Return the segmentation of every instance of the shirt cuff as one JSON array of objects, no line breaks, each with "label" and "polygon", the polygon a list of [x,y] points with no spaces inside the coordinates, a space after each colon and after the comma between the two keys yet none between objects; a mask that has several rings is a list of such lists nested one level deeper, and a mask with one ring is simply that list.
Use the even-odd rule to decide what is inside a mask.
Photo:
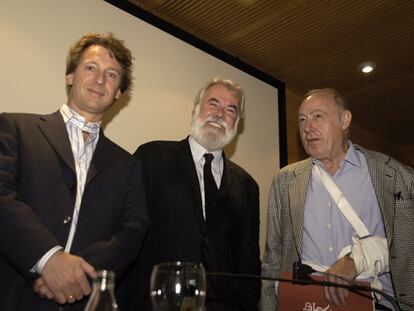
[{"label": "shirt cuff", "polygon": [[44,267],[49,259],[56,253],[64,248],[58,245],[51,249],[41,257],[38,261],[30,271],[30,272],[35,273],[41,274]]}]

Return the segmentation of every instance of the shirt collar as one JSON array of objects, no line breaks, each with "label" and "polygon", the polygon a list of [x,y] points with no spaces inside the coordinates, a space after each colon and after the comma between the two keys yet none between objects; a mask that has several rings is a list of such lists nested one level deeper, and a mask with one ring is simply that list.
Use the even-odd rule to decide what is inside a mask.
[{"label": "shirt collar", "polygon": [[[347,163],[360,168],[362,165],[360,157],[358,157],[356,148],[355,147],[351,141],[352,140],[348,140],[348,145],[349,147],[346,153],[344,158],[341,162],[340,167],[342,167]],[[323,166],[320,160],[312,158],[313,164],[320,165],[322,168]]]},{"label": "shirt collar", "polygon": [[86,122],[85,118],[79,114],[79,113],[72,109],[66,104],[63,104],[61,108],[60,109],[60,113],[61,113],[65,123],[66,125],[69,121],[79,127],[82,131],[88,132],[92,134],[96,134],[99,133],[101,122]]},{"label": "shirt collar", "polygon": [[196,141],[192,136],[189,136],[188,140],[193,158],[195,162],[199,162],[203,159],[204,161],[204,155],[205,153],[209,153],[213,154],[214,158],[212,162],[218,165],[222,159],[222,150],[221,150],[210,152]]},{"label": "shirt collar", "polygon": [[344,163],[345,161],[353,165],[353,166],[360,167],[362,166],[361,160],[358,156],[355,147],[349,139],[348,142],[349,147],[346,154],[344,159],[343,160]]}]

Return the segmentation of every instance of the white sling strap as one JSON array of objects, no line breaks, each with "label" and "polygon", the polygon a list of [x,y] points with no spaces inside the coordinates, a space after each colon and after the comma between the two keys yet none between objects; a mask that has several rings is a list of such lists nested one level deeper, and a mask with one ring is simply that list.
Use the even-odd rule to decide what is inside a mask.
[{"label": "white sling strap", "polygon": [[[352,245],[344,247],[338,257],[343,257],[346,253],[351,252],[351,257],[354,261],[357,272],[360,277],[372,277],[371,286],[382,290],[382,285],[378,277],[382,273],[389,271],[389,254],[386,240],[387,239],[375,236],[368,236],[370,235],[368,230],[357,214],[329,174],[322,168],[318,164],[314,167],[323,184],[333,199],[344,216],[352,226],[358,238],[353,237],[354,244]],[[380,295],[376,294],[378,300],[382,299]]]},{"label": "white sling strap", "polygon": [[344,216],[352,226],[359,238],[364,237],[370,234],[364,223],[363,223],[341,191],[328,173],[318,165],[315,166],[316,171],[320,178],[323,184],[333,199]]}]

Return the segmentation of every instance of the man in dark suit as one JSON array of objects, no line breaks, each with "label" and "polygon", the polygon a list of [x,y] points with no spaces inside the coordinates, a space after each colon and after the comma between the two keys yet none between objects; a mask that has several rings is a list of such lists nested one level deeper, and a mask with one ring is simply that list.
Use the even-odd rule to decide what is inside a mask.
[{"label": "man in dark suit", "polygon": [[122,306],[125,293],[122,288],[122,277],[139,251],[147,226],[147,214],[140,163],[129,154],[104,136],[99,124],[105,112],[128,87],[131,81],[132,55],[123,43],[109,34],[85,34],[69,51],[66,73],[68,100],[59,111],[49,115],[6,113],[0,114],[0,273],[2,280],[0,287],[0,310],[83,310],[91,290],[88,278],[93,277],[98,269],[114,270],[118,278],[117,300]]},{"label": "man in dark suit", "polygon": [[[194,104],[191,135],[182,141],[154,141],[140,146],[134,155],[143,162],[145,183],[151,225],[135,270],[131,277],[129,286],[130,310],[150,310],[149,281],[152,268],[156,263],[176,261],[202,263],[207,272],[220,272],[260,274],[259,235],[259,192],[257,183],[247,172],[226,158],[222,150],[233,138],[237,132],[237,125],[244,109],[244,93],[238,85],[230,80],[213,79],[198,93]],[[226,277],[207,277],[207,310],[256,310],[260,295],[260,282],[255,280],[237,279]],[[214,155],[211,166],[218,197],[213,204],[206,195],[204,178],[205,152]]]}]

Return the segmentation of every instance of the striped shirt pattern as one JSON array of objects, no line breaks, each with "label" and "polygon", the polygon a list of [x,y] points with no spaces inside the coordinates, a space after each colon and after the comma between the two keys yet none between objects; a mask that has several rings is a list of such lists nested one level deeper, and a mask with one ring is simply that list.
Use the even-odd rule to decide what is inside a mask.
[{"label": "striped shirt pattern", "polygon": [[[75,163],[77,179],[77,187],[76,198],[70,231],[65,248],[66,253],[70,251],[76,230],[81,203],[86,181],[87,174],[99,137],[100,123],[90,123],[86,122],[85,118],[80,115],[68,106],[65,103],[60,110],[67,128]],[[89,134],[86,140],[84,139],[83,132],[87,132]]]}]

